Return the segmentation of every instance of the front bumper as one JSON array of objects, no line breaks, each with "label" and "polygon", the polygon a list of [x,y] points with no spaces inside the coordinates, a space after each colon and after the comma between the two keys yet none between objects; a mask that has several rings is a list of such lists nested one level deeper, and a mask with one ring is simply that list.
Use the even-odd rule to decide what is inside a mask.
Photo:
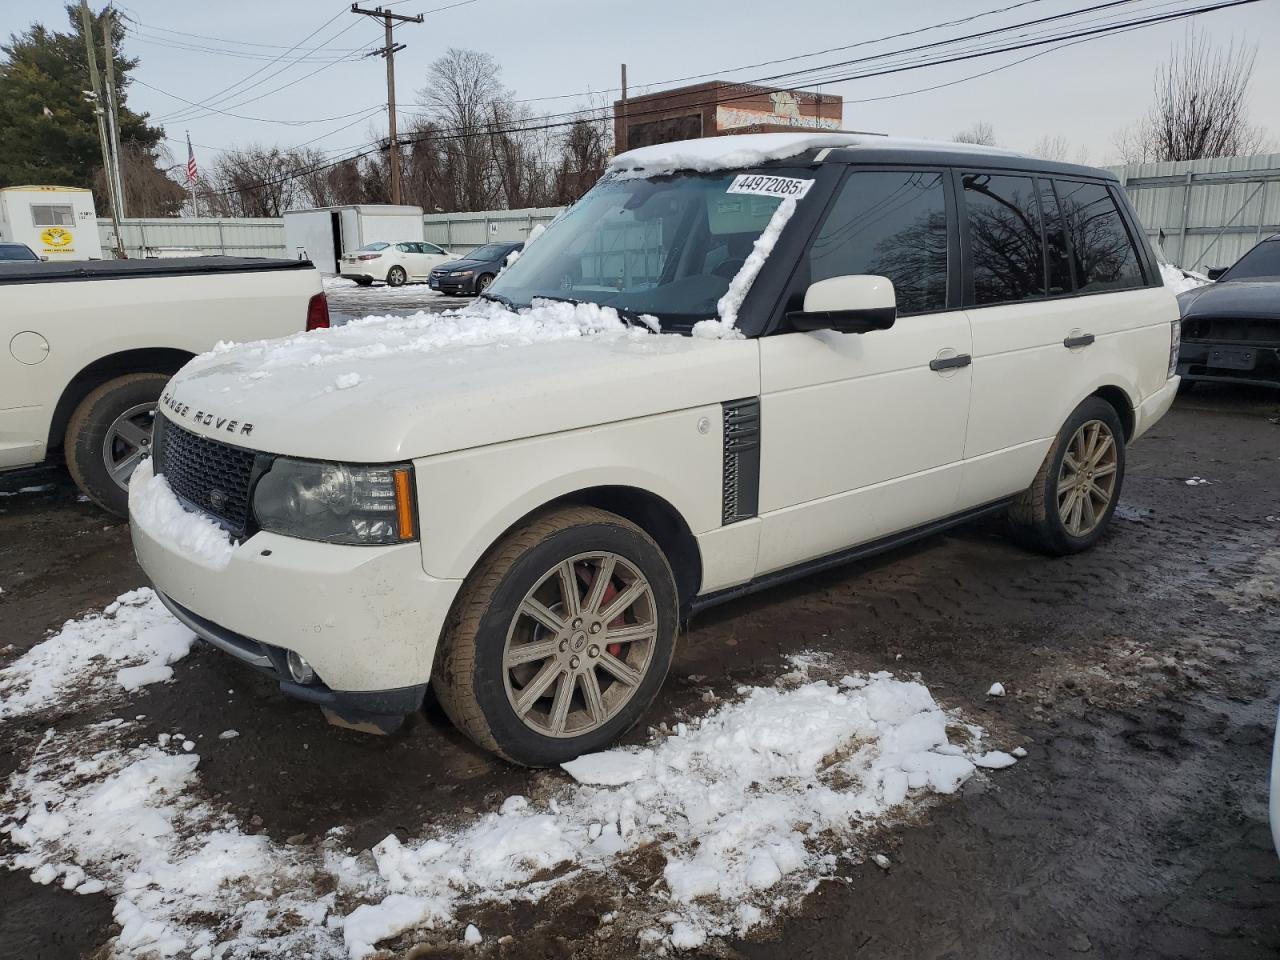
[{"label": "front bumper", "polygon": [[453,279],[453,278],[430,276],[429,281],[430,288],[449,295],[470,295],[473,290],[475,277]]},{"label": "front bumper", "polygon": [[[163,545],[135,523],[131,530],[137,559],[170,611],[206,641],[258,669],[274,674],[286,694],[333,708],[339,715],[410,712],[421,703],[445,620],[461,581],[429,578],[423,570],[419,543],[382,547],[359,547],[321,544],[259,531],[237,547],[226,569],[212,570]],[[305,686],[293,683],[284,667],[285,651],[295,651],[313,666],[319,682]]]},{"label": "front bumper", "polygon": [[[1184,339],[1180,345],[1177,367],[1178,373],[1184,378],[1194,381],[1228,382],[1280,387],[1280,347],[1237,342],[1196,340],[1190,341]],[[1230,354],[1232,366],[1222,366],[1224,355]]]}]

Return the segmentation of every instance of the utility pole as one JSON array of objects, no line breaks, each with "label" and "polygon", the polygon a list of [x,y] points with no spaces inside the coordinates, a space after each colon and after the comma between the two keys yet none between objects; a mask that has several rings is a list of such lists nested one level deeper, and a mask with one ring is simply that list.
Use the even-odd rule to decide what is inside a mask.
[{"label": "utility pole", "polygon": [[87,49],[87,58],[92,90],[86,92],[86,98],[92,105],[97,124],[104,166],[104,172],[109,198],[111,215],[116,242],[116,257],[126,259],[121,231],[119,205],[115,192],[115,181],[111,154],[104,114],[102,90],[96,63],[96,53],[94,47],[91,14],[86,0],[81,0],[81,21]]},{"label": "utility pole", "polygon": [[624,62],[621,66],[621,117],[622,131],[620,136],[616,137],[617,145],[614,149],[619,153],[625,152],[628,148],[628,97],[627,66]]},{"label": "utility pole", "polygon": [[114,13],[109,3],[105,11],[104,40],[106,87],[106,117],[113,158],[112,178],[119,207],[119,217],[123,219],[127,217],[125,198],[120,169],[120,157],[121,153],[114,70],[114,56],[112,40],[112,32],[114,24]]},{"label": "utility pole", "polygon": [[389,133],[389,161],[391,173],[391,192],[393,204],[401,204],[400,166],[396,116],[394,62],[394,52],[404,49],[406,45],[393,43],[392,31],[394,22],[423,23],[423,14],[412,16],[394,13],[378,7],[371,10],[363,9],[353,2],[351,12],[383,20],[385,28],[385,46],[370,53],[383,56],[387,63],[387,90]]}]

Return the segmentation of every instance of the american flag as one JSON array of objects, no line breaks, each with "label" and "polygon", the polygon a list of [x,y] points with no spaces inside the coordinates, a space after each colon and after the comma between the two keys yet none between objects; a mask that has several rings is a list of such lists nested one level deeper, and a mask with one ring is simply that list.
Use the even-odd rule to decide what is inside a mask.
[{"label": "american flag", "polygon": [[196,160],[193,152],[189,134],[187,135],[188,146],[188,158],[186,170],[186,180],[188,185],[194,185],[197,180],[198,169]]}]

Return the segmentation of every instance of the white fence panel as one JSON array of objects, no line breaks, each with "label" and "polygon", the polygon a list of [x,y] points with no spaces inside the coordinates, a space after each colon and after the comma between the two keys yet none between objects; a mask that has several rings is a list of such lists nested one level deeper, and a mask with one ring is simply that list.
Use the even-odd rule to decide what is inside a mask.
[{"label": "white fence panel", "polygon": [[[273,218],[144,218],[122,220],[121,231],[125,247],[130,257],[153,257],[207,255],[219,255],[265,257],[287,257],[282,219]],[[112,222],[109,218],[100,218],[98,223],[104,251],[114,247]]]}]

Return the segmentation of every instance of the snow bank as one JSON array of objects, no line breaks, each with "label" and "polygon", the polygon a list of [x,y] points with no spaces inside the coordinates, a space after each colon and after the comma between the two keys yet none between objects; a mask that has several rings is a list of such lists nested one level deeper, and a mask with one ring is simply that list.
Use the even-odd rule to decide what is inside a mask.
[{"label": "snow bank", "polygon": [[[121,928],[112,957],[213,956],[216,940],[220,957],[333,955],[332,938],[323,925],[334,900],[302,882],[304,853],[275,845],[265,836],[247,836],[230,818],[217,814],[193,796],[198,755],[170,753],[151,744],[124,750],[108,741],[120,727],[102,731],[46,734],[27,770],[14,775],[6,800],[22,803],[14,818],[0,825],[16,852],[1,861],[11,868],[29,870],[34,881],[86,894],[104,891],[115,899],[114,918]],[[227,918],[211,929],[208,916]],[[306,952],[328,946],[323,955]]]},{"label": "snow bank", "polygon": [[1171,288],[1176,295],[1212,282],[1206,277],[1190,271],[1186,271],[1167,263],[1160,263],[1159,265],[1164,285]]},{"label": "snow bank", "polygon": [[41,643],[0,670],[0,720],[12,719],[58,704],[68,696],[111,687],[112,683],[131,691],[143,685],[167,680],[173,675],[170,665],[187,655],[196,637],[172,617],[149,588],[143,588],[122,595],[102,613],[67,622],[59,633]]},{"label": "snow bank", "polygon": [[148,458],[135,471],[129,484],[129,510],[131,522],[167,548],[211,570],[223,570],[229,565],[235,546],[229,534],[209,518],[186,510],[174,494],[164,476],[154,474],[152,461]]},{"label": "snow bank", "polygon": [[[845,678],[839,686],[817,680],[792,689],[742,689],[744,697],[645,749],[618,749],[576,759],[563,767],[579,784],[539,809],[523,797],[509,798],[502,808],[457,834],[405,843],[391,835],[373,850],[386,895],[381,903],[361,905],[346,921],[346,944],[353,957],[366,956],[380,940],[422,924],[448,921],[462,901],[530,896],[528,884],[541,871],[607,870],[619,855],[655,843],[665,858],[664,879],[671,903],[664,920],[671,928],[663,936],[670,945],[693,949],[711,936],[742,932],[795,896],[832,864],[818,849],[823,834],[849,834],[918,797],[955,792],[977,769],[962,747],[947,742],[947,717],[923,685],[882,674]],[[989,768],[1013,761],[1007,754],[977,754]]]}]

